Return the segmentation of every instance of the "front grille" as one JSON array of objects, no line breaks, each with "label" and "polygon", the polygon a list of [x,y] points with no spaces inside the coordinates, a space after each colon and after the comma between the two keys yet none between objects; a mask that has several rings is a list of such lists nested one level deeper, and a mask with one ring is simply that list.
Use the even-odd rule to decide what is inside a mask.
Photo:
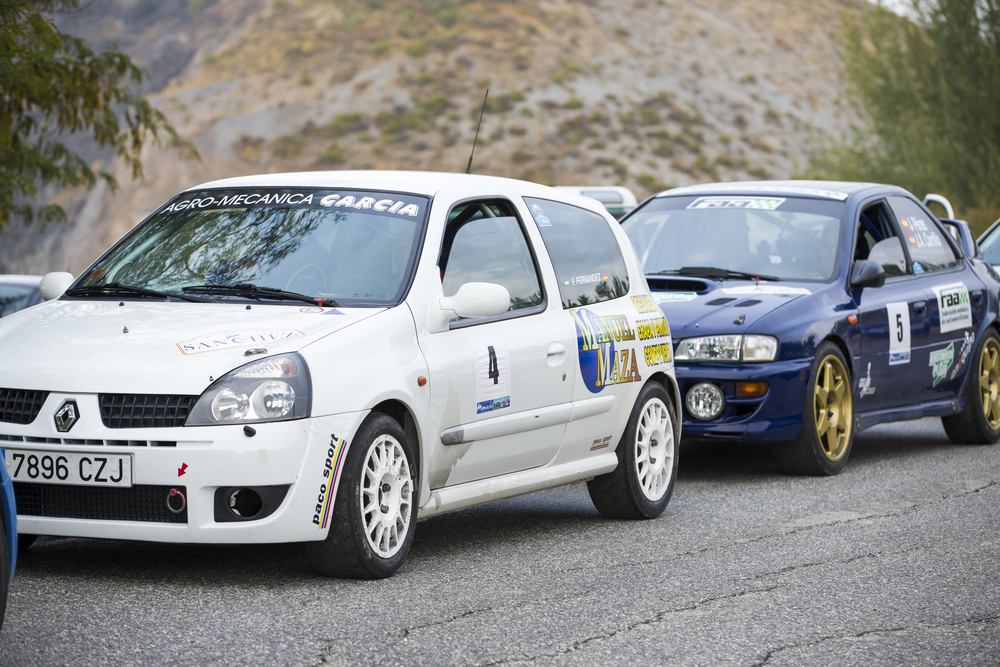
[{"label": "front grille", "polygon": [[186,496],[186,488],[157,485],[135,485],[129,488],[97,487],[13,482],[18,515],[26,516],[54,517],[63,518],[134,521],[187,524],[187,508],[176,515],[167,508],[167,497],[172,488],[177,489]]},{"label": "front grille", "polygon": [[6,422],[18,424],[31,424],[39,413],[43,404],[48,396],[49,392],[0,388],[0,422]]},{"label": "front grille", "polygon": [[168,395],[99,394],[99,404],[102,421],[107,428],[155,428],[183,426],[190,410],[197,400],[199,396]]},{"label": "front grille", "polygon": [[0,433],[0,447],[6,447],[3,443],[12,442],[19,443],[21,442],[43,444],[101,446],[135,447],[177,447],[177,441],[117,440],[42,437],[11,435]]}]

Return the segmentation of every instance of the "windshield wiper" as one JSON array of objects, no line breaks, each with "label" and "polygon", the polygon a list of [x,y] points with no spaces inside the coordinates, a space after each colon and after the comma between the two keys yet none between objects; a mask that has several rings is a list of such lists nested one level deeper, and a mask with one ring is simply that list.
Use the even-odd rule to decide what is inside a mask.
[{"label": "windshield wiper", "polygon": [[72,296],[117,295],[123,294],[161,298],[175,298],[191,302],[207,303],[208,300],[182,294],[164,292],[136,286],[126,285],[116,282],[104,284],[82,286],[66,290],[65,294]]},{"label": "windshield wiper", "polygon": [[714,267],[708,267],[686,266],[679,269],[672,269],[664,270],[648,274],[646,275],[679,275],[702,276],[710,278],[727,278],[752,280],[781,281],[779,277],[761,274],[757,274],[733,270]]},{"label": "windshield wiper", "polygon": [[311,297],[302,293],[291,292],[272,287],[260,286],[249,283],[242,283],[234,285],[210,285],[190,286],[182,288],[182,292],[202,293],[206,294],[243,296],[257,299],[294,300],[321,306],[338,307],[338,303],[332,299],[319,297]]}]

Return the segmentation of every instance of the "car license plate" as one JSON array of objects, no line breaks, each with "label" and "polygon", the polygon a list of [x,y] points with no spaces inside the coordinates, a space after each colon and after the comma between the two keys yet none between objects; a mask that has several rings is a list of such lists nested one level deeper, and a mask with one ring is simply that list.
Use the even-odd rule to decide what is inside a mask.
[{"label": "car license plate", "polygon": [[85,453],[16,450],[5,449],[7,470],[13,481],[72,485],[132,487],[132,454]]}]

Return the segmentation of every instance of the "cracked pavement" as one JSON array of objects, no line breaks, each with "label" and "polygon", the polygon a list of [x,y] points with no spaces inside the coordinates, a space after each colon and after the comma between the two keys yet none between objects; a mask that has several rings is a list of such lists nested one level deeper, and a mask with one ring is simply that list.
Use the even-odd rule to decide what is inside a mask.
[{"label": "cracked pavement", "polygon": [[662,518],[648,522],[609,521],[596,513],[582,483],[420,522],[410,558],[393,580],[369,582],[324,579],[302,565],[298,546],[202,547],[72,539],[40,540],[19,562],[0,643],[1,665],[108,665],[141,664],[208,665],[608,665],[997,665],[1000,654],[1000,448],[950,445],[936,419],[873,428],[858,435],[846,471],[834,478],[795,478],[779,473],[766,448],[717,445],[682,449],[676,493]]}]

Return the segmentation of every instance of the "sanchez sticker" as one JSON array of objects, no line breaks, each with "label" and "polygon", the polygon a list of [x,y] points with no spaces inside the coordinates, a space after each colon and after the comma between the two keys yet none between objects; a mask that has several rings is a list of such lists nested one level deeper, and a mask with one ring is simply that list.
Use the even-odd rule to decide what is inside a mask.
[{"label": "sanchez sticker", "polygon": [[810,295],[811,291],[805,288],[763,284],[726,288],[722,289],[723,293],[734,295],[768,294],[775,295]]},{"label": "sanchez sticker", "polygon": [[510,408],[510,389],[511,385],[509,352],[505,343],[498,341],[493,341],[488,343],[481,344],[475,350],[476,396],[476,415]]},{"label": "sanchez sticker", "polygon": [[687,209],[734,208],[771,210],[777,209],[786,199],[782,198],[727,197],[726,197],[701,197],[688,205]]},{"label": "sanchez sticker", "polygon": [[936,386],[940,382],[945,379],[952,364],[954,359],[954,343],[949,343],[948,347],[940,350],[930,352],[929,364],[932,369],[932,386]]},{"label": "sanchez sticker", "polygon": [[176,343],[177,347],[183,354],[188,355],[234,348],[247,347],[304,337],[304,333],[296,329],[290,330],[268,329],[249,329],[247,330],[226,331],[203,335],[189,341]]},{"label": "sanchez sticker", "polygon": [[911,345],[909,307],[907,302],[886,303],[889,331],[889,366],[909,363],[911,355]]},{"label": "sanchez sticker", "polygon": [[937,297],[941,333],[971,327],[973,323],[968,290],[964,284],[960,282],[947,285],[932,287]]}]

